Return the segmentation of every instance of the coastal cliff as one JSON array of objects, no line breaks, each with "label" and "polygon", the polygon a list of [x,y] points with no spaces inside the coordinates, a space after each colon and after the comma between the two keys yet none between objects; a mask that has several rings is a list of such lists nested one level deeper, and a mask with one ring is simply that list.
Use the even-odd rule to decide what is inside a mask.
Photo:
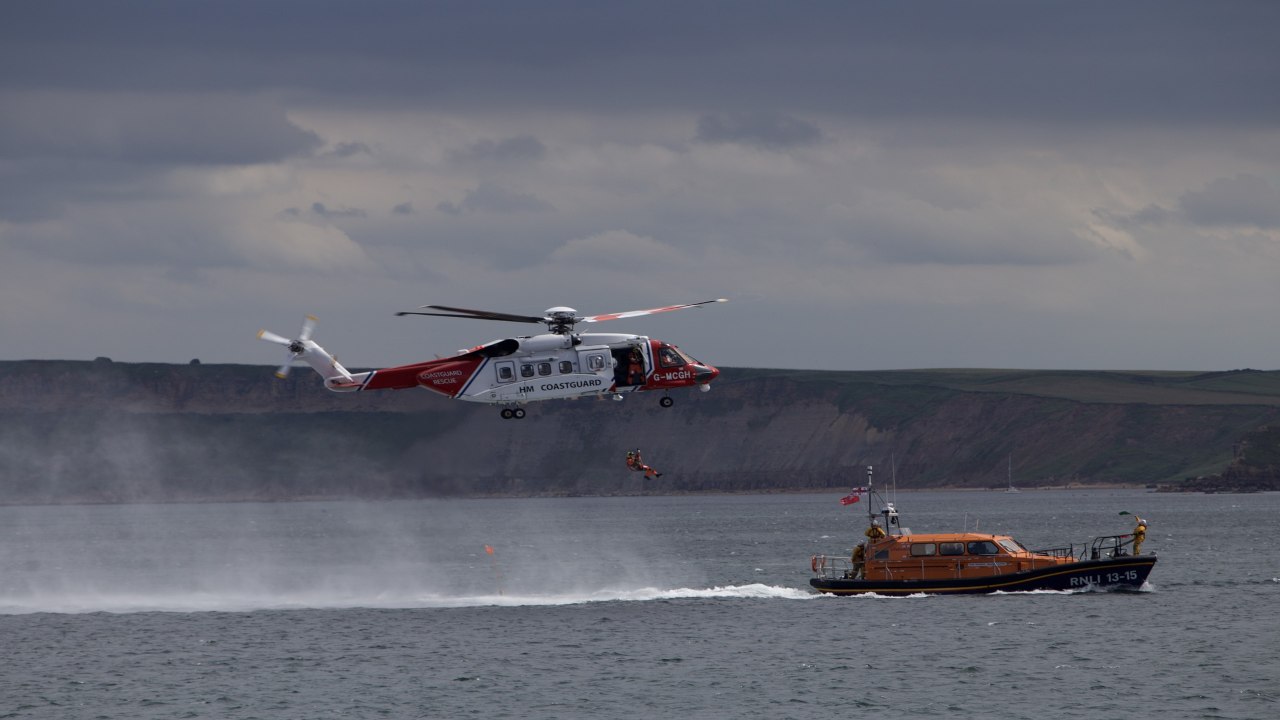
[{"label": "coastal cliff", "polygon": [[[1214,373],[964,370],[829,372],[726,368],[710,393],[674,392],[675,407],[659,408],[657,394],[636,394],[619,403],[603,399],[533,403],[525,420],[501,420],[495,407],[458,402],[421,390],[338,394],[325,391],[316,376],[303,368],[278,381],[269,367],[207,364],[173,365],[119,363],[98,361],[0,361],[0,503],[127,502],[508,494],[512,495],[778,491],[845,487],[862,483],[866,465],[875,465],[882,481],[895,465],[899,487],[1004,487],[1011,457],[1013,482],[1021,486],[1112,484],[1170,484],[1227,470],[1242,439],[1267,425],[1280,425],[1280,373],[1249,370]],[[665,475],[647,482],[624,468],[622,455],[637,446]]]}]

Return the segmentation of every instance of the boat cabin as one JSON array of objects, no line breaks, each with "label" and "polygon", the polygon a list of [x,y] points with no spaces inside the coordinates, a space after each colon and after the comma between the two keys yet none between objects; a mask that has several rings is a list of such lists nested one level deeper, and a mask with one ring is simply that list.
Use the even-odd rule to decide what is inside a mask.
[{"label": "boat cabin", "polygon": [[1010,536],[968,533],[912,534],[892,534],[870,545],[866,552],[864,578],[868,580],[924,580],[987,576],[1033,569],[1072,562],[1069,552],[1062,554],[1051,552],[1031,552]]}]

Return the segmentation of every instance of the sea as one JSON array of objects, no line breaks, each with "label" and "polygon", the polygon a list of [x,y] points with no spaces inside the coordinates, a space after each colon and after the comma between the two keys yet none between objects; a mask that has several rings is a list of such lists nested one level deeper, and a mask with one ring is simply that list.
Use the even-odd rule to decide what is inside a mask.
[{"label": "sea", "polygon": [[1027,718],[1188,718],[1275,719],[1280,712],[1280,494],[1173,494],[1134,489],[1068,489],[1031,491],[922,491],[891,494],[905,525],[917,531],[979,530],[1012,534],[1029,547],[1057,546],[1130,531],[1138,514],[1150,523],[1144,551],[1160,558],[1147,584],[1138,592],[1041,592],[981,596],[837,597],[818,595],[809,588],[811,555],[848,553],[867,525],[866,503],[841,506],[842,492],[808,494],[0,507],[0,718],[115,719],[158,718]]}]

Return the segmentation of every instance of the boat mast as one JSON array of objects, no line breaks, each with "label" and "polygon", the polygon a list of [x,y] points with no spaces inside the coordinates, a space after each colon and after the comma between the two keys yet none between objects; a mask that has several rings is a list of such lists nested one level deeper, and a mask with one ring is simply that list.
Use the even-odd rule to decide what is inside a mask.
[{"label": "boat mast", "polygon": [[873,469],[873,465],[868,465],[866,469],[867,477],[867,491],[866,495],[867,499],[867,503],[866,508],[868,512],[868,526],[875,517],[872,507],[873,489],[872,481]]},{"label": "boat mast", "polygon": [[896,502],[896,459],[895,454],[891,453],[891,474],[892,490],[891,495],[894,502]]}]

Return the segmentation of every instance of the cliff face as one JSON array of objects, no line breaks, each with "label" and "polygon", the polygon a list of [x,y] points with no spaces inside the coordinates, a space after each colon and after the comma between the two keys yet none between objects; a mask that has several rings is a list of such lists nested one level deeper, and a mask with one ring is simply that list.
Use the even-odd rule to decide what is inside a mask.
[{"label": "cliff face", "polygon": [[[883,481],[894,461],[900,486],[1004,486],[1008,456],[1012,455],[1014,484],[1158,483],[1221,470],[1231,461],[1233,442],[1280,416],[1280,373],[1135,374],[968,371],[829,373],[726,369],[710,393],[674,392],[675,407],[663,410],[652,393],[614,401],[554,401],[529,405],[527,419],[503,421],[494,407],[451,401],[421,390],[340,394],[326,392],[313,374],[300,367],[287,381],[276,380],[268,367],[25,361],[0,363],[0,502],[102,502],[510,493],[588,494],[841,488],[864,482],[865,465],[875,465]],[[665,476],[645,482],[623,466],[623,453],[637,446]]]},{"label": "cliff face", "polygon": [[1179,485],[1165,486],[1160,489],[1202,492],[1247,492],[1280,491],[1280,426],[1274,427],[1267,426],[1249,433],[1234,445],[1234,459],[1221,473],[1188,479]]}]

